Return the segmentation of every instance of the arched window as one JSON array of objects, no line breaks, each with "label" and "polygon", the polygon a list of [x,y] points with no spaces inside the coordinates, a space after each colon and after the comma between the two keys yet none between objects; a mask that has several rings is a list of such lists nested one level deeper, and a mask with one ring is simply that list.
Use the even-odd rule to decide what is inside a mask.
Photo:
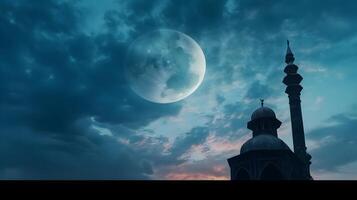
[{"label": "arched window", "polygon": [[280,180],[284,179],[282,174],[280,170],[274,165],[270,164],[268,164],[264,169],[261,174],[260,179],[263,180]]},{"label": "arched window", "polygon": [[240,169],[237,173],[235,180],[250,180],[250,177],[248,171],[242,168],[243,169]]}]

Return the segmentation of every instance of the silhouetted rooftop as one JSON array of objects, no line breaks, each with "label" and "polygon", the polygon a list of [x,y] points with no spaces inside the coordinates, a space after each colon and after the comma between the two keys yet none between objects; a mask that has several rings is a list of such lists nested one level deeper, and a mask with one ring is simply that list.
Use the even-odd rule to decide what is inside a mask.
[{"label": "silhouetted rooftop", "polygon": [[259,108],[253,112],[251,116],[251,120],[253,120],[261,118],[276,118],[276,116],[273,110],[267,107],[263,106]]},{"label": "silhouetted rooftop", "polygon": [[242,145],[241,150],[241,154],[249,151],[262,150],[290,150],[288,146],[280,139],[279,138],[272,135],[266,134],[262,134],[248,140],[247,142]]}]

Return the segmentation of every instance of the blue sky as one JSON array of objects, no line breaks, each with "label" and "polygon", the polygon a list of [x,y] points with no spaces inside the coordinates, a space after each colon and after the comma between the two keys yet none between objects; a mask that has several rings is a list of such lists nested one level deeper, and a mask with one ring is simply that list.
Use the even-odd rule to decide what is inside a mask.
[{"label": "blue sky", "polygon": [[[302,105],[308,152],[312,155],[312,174],[315,179],[357,179],[357,148],[356,144],[357,116],[356,88],[357,38],[357,3],[349,0],[343,2],[331,0],[319,1],[207,0],[180,1],[176,0],[139,0],[67,1],[41,0],[37,1],[15,0],[2,0],[0,7],[0,179],[229,179],[229,171],[226,159],[239,153],[240,147],[252,134],[245,128],[251,114],[259,105],[259,99],[264,98],[267,106],[272,107],[283,124],[277,134],[292,148],[287,96],[282,82],[287,38],[290,42],[300,73],[303,77]],[[124,56],[129,46],[138,36],[160,28],[173,29],[189,35],[200,45],[206,57],[206,75],[200,87],[188,98],[172,104],[155,104],[138,97],[129,88],[123,75]]]}]

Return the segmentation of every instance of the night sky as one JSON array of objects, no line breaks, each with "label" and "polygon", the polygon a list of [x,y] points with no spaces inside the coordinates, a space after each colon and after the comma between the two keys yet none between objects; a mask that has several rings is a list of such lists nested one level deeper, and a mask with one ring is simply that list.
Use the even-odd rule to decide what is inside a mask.
[{"label": "night sky", "polygon": [[[85,0],[81,1],[67,0],[0,0],[0,179],[222,179],[229,179],[229,167],[226,159],[239,154],[241,145],[252,136],[246,125],[252,112],[260,106],[259,98],[264,98],[266,105],[272,108],[283,123],[277,134],[292,148],[292,142],[288,99],[282,82],[287,38],[289,40],[303,79],[302,103],[307,149],[312,156],[311,172],[314,179],[357,179],[357,77],[357,2],[352,0],[273,0],[110,0]],[[125,59],[130,44],[142,35],[158,29],[172,29],[186,34],[194,39],[203,50],[206,60],[206,72],[203,82],[193,94],[181,101],[165,104],[150,102],[135,94],[130,88],[124,75]]]}]

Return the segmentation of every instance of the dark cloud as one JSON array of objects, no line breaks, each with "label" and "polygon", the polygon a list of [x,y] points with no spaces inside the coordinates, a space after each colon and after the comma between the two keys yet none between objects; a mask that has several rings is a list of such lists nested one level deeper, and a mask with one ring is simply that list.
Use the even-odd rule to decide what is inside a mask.
[{"label": "dark cloud", "polygon": [[266,99],[271,96],[274,95],[273,90],[272,88],[265,84],[263,84],[258,81],[252,83],[246,93],[245,98],[258,102],[259,99]]},{"label": "dark cloud", "polygon": [[339,167],[353,162],[357,160],[357,152],[356,145],[357,137],[354,130],[357,130],[357,114],[340,114],[331,117],[327,122],[329,125],[325,127],[318,128],[313,130],[307,134],[307,139],[311,140],[317,143],[317,148],[312,150],[311,154],[313,158],[312,162],[312,167],[316,169],[335,170]]},{"label": "dark cloud", "polygon": [[[0,80],[1,136],[3,143],[1,152],[4,161],[1,165],[1,170],[15,170],[20,178],[145,178],[144,174],[151,171],[149,162],[145,161],[145,156],[134,158],[134,147],[120,145],[114,138],[108,139],[95,137],[90,122],[78,125],[82,120],[92,118],[99,123],[114,125],[121,125],[131,128],[140,128],[164,116],[176,115],[181,107],[180,103],[165,106],[145,101],[135,95],[128,89],[123,74],[123,62],[128,44],[118,41],[113,34],[104,33],[97,36],[89,36],[81,31],[80,13],[74,5],[67,2],[55,1],[39,1],[35,3],[7,1],[1,1],[0,6],[1,13],[0,22],[1,37],[0,58]],[[14,152],[6,156],[5,152]],[[5,174],[3,178],[12,178]]]},{"label": "dark cloud", "polygon": [[[239,2],[239,24],[244,27],[249,27],[252,32],[250,33],[258,35],[270,33],[276,31],[280,31],[281,28],[288,24],[283,23],[290,23],[291,26],[286,27],[289,31],[292,28],[298,31],[303,30],[306,32],[310,32],[329,39],[343,39],[348,34],[353,34],[355,27],[351,26],[354,22],[356,15],[353,11],[357,6],[357,4],[353,1],[347,1],[342,5],[337,5],[335,0],[323,1],[316,1],[312,2],[307,0],[299,1],[275,1],[273,5],[268,1],[260,0],[252,1],[244,0]],[[345,27],[339,27],[336,23],[342,22],[339,19],[343,19],[344,23],[349,24]],[[304,17],[300,17],[302,13],[304,13]]]},{"label": "dark cloud", "polygon": [[180,137],[176,138],[175,142],[173,144],[173,148],[172,146],[171,152],[174,156],[175,157],[179,157],[189,150],[193,145],[198,145],[203,143],[207,138],[209,134],[209,129],[206,127],[195,127],[189,132]]},{"label": "dark cloud", "polygon": [[[16,16],[15,23],[11,23],[9,19],[3,23],[5,31],[8,27],[15,29],[33,30],[33,32],[27,32],[20,35],[16,32],[3,36],[2,39],[17,37],[21,39],[26,38],[28,46],[23,46],[22,42],[14,41],[15,50],[10,52],[12,56],[23,59],[20,64],[19,61],[9,62],[8,65],[3,64],[1,68],[4,72],[2,81],[6,81],[4,89],[5,102],[10,93],[24,96],[35,112],[45,113],[55,113],[54,118],[58,115],[69,117],[68,121],[75,121],[70,117],[72,113],[74,118],[80,118],[80,115],[91,115],[101,120],[108,119],[102,114],[98,104],[103,103],[104,110],[108,100],[112,108],[105,110],[109,116],[118,117],[117,123],[126,123],[125,118],[130,113],[134,113],[137,108],[144,113],[143,118],[152,118],[148,121],[161,117],[159,113],[172,112],[170,108],[163,110],[160,105],[147,103],[139,99],[128,90],[123,75],[123,61],[128,44],[116,41],[112,34],[89,37],[80,31],[78,19],[70,16],[78,10],[66,3],[57,3],[47,0],[42,6],[29,4],[2,3],[2,7],[6,12]],[[42,17],[36,18],[30,23],[26,22],[38,9],[48,12],[45,16],[59,15],[47,18]],[[177,113],[180,108],[179,104],[170,106],[173,114]],[[62,15],[67,16],[58,21],[56,20]],[[66,26],[62,27],[62,23],[66,23],[70,28]],[[126,115],[123,107],[129,110]],[[56,28],[49,27],[45,24],[50,24]],[[147,112],[145,116],[145,109],[152,110]],[[51,118],[49,114],[45,114],[47,118]],[[51,111],[55,108],[59,111]]]},{"label": "dark cloud", "polygon": [[219,1],[215,0],[196,0],[188,2],[185,2],[177,0],[172,0],[167,3],[166,8],[162,10],[162,15],[166,23],[171,27],[180,28],[194,36],[199,36],[199,33],[205,32],[207,30],[211,30],[215,27],[219,27],[224,19],[225,8],[226,0]]},{"label": "dark cloud", "polygon": [[29,131],[23,128],[19,129],[3,130],[1,136],[0,158],[4,161],[0,165],[0,178],[3,179],[119,179],[147,179],[150,172],[150,167],[144,161],[142,155],[137,152],[130,147],[125,145],[120,145],[114,140],[107,136],[99,136],[98,133],[90,129],[85,129],[85,135],[72,135],[72,138],[64,140],[60,138],[46,137]]},{"label": "dark cloud", "polygon": [[226,100],[224,97],[225,96],[219,95],[216,96],[216,100],[219,106],[221,104]]}]

